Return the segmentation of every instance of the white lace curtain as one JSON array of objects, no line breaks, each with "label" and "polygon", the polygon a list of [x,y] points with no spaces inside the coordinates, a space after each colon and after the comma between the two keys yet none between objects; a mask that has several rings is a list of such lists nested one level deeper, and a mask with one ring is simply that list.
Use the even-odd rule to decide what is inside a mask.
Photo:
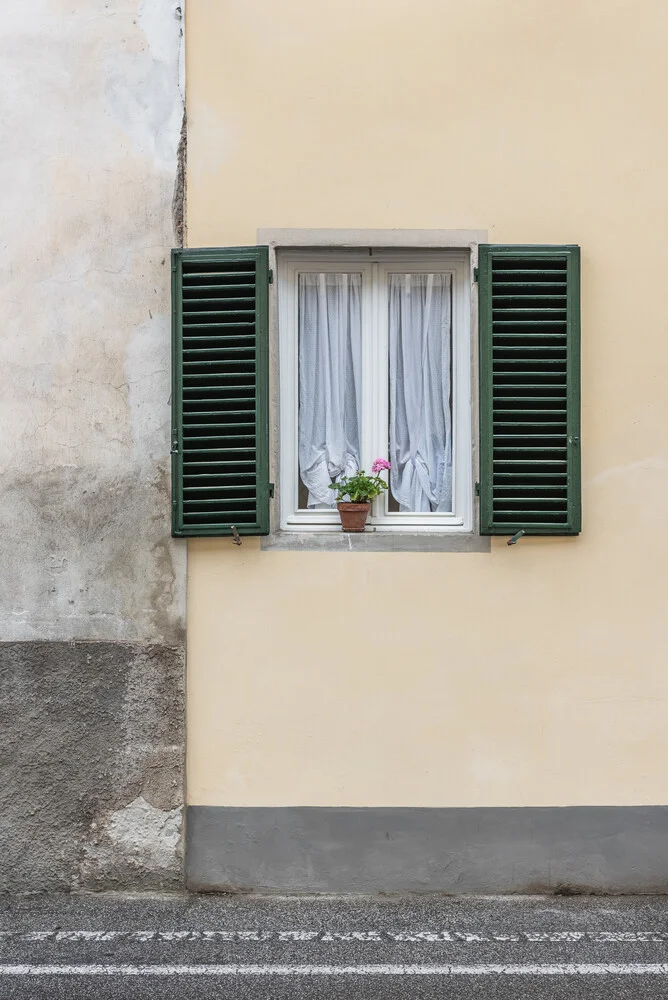
[{"label": "white lace curtain", "polygon": [[335,506],[335,494],[328,485],[340,476],[353,474],[359,468],[360,458],[361,286],[361,275],[341,273],[304,273],[299,276],[299,425],[298,445],[300,477],[308,489],[308,507]]},{"label": "white lace curtain", "polygon": [[425,512],[447,512],[452,510],[451,315],[451,276],[442,274],[392,274],[389,280],[390,441],[391,490],[402,511]]},{"label": "white lace curtain", "polygon": [[[393,274],[389,276],[389,457],[392,467],[390,478],[391,492],[403,512],[452,511],[451,325],[451,278],[448,274],[418,274]],[[300,477],[308,491],[308,507],[334,507],[335,493],[328,488],[332,481],[355,472],[360,464],[361,382],[361,274],[338,273],[302,273],[299,278],[299,423],[298,444]]]}]

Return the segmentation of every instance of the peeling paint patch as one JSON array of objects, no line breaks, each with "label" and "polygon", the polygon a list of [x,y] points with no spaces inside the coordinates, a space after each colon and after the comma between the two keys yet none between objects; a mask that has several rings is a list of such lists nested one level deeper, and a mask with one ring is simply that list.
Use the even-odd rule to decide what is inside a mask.
[{"label": "peeling paint patch", "polygon": [[111,814],[106,832],[113,847],[127,851],[136,857],[139,863],[161,868],[169,867],[175,863],[180,838],[182,821],[182,808],[177,808],[166,811],[151,806],[142,796],[138,796],[133,802]]},{"label": "peeling paint patch", "polygon": [[161,810],[151,805],[140,795],[125,806],[92,823],[90,830],[91,839],[84,847],[84,858],[80,878],[83,883],[102,869],[113,870],[126,866],[155,874],[173,871],[178,862],[182,827],[182,808],[178,807],[170,810]]}]

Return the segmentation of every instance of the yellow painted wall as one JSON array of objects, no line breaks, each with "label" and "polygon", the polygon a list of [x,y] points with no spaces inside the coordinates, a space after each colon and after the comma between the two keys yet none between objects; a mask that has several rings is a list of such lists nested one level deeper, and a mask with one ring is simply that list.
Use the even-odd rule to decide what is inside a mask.
[{"label": "yellow painted wall", "polygon": [[668,3],[661,0],[206,0],[187,0],[188,241],[191,246],[253,244],[261,227],[487,228],[491,242],[581,243],[583,256],[583,534],[578,538],[493,541],[491,554],[262,552],[258,541],[195,540],[189,544],[188,617],[188,801],[202,805],[522,805],[668,803],[667,535],[668,513],[668,312],[665,287],[668,204],[668,135],[664,126],[668,73]]}]

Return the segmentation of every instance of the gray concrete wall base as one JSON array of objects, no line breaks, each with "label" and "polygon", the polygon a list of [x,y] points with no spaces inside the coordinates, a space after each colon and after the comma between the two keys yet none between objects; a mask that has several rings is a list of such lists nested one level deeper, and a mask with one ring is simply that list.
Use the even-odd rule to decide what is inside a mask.
[{"label": "gray concrete wall base", "polygon": [[63,891],[79,889],[165,888],[182,883],[182,777],[184,754],[184,655],[181,647],[114,642],[0,642],[0,892]]},{"label": "gray concrete wall base", "polygon": [[362,893],[442,892],[451,893],[568,893],[591,892],[630,893],[668,893],[668,806],[507,808],[255,808],[190,806],[187,815],[187,883],[191,890]]}]

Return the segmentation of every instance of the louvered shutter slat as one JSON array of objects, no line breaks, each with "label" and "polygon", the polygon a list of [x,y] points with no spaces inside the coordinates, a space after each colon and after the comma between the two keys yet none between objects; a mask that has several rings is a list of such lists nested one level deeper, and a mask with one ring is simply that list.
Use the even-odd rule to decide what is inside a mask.
[{"label": "louvered shutter slat", "polygon": [[233,525],[240,534],[260,535],[269,533],[268,429],[268,252],[266,247],[203,250],[178,250],[173,252],[173,534],[177,536],[231,535]]},{"label": "louvered shutter slat", "polygon": [[479,261],[480,386],[480,529],[482,534],[513,534],[522,529],[528,534],[575,534],[580,531],[579,352],[579,247],[481,246]]}]

